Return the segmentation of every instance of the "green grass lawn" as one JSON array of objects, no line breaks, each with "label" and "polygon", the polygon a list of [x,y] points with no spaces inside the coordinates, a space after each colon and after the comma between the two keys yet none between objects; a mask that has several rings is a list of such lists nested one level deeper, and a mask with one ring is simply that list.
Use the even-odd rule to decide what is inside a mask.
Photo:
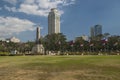
[{"label": "green grass lawn", "polygon": [[120,80],[120,56],[0,56],[0,80]]}]

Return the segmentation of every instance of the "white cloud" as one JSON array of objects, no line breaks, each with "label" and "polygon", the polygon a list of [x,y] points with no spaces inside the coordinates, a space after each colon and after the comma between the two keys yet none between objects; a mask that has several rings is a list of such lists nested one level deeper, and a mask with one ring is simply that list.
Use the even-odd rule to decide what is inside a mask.
[{"label": "white cloud", "polygon": [[13,35],[14,34],[19,34],[20,32],[27,31],[32,31],[36,28],[34,27],[32,27],[36,24],[28,20],[16,18],[14,17],[0,17],[0,37],[4,37]]},{"label": "white cloud", "polygon": [[17,11],[16,7],[9,7],[6,5],[4,5],[4,8],[9,11],[16,12],[17,12]]},{"label": "white cloud", "polygon": [[21,4],[20,7],[21,8],[17,11],[22,12],[23,12],[27,14],[38,15],[43,16],[47,16],[47,15],[49,11],[47,10],[42,10],[44,9],[39,10],[39,7],[36,5],[23,4]]},{"label": "white cloud", "polygon": [[18,0],[2,0],[4,1],[14,5],[16,4]]},{"label": "white cloud", "polygon": [[[60,9],[59,8],[64,6],[68,6],[75,3],[75,0],[23,0],[23,2],[21,2],[21,5],[20,3],[18,8],[14,7],[16,6],[12,7],[4,6],[6,10],[7,9],[9,11],[18,12],[22,12],[27,14],[36,15],[43,16],[47,16],[51,8],[58,8],[59,10],[61,15],[62,13],[63,15],[64,11]],[[7,1],[9,0],[4,0]]]}]

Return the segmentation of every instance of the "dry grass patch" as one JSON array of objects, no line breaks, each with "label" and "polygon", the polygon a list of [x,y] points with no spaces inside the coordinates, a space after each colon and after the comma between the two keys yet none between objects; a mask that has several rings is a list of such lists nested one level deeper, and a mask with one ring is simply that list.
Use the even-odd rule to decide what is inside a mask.
[{"label": "dry grass patch", "polygon": [[0,80],[120,80],[119,76],[120,74],[120,56],[17,56],[11,57],[11,56],[9,57],[0,57]]}]

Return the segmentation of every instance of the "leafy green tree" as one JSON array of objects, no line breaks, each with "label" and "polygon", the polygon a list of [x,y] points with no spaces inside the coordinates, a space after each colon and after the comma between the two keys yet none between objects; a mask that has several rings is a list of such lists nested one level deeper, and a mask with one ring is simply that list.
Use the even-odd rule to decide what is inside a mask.
[{"label": "leafy green tree", "polygon": [[111,35],[109,33],[105,33],[103,34],[104,38],[107,38]]},{"label": "leafy green tree", "polygon": [[115,36],[117,35],[109,37],[108,42],[109,49],[115,51],[113,50],[118,50],[120,47],[120,36]]},{"label": "leafy green tree", "polygon": [[85,46],[85,42],[82,37],[77,37],[75,40],[75,45],[74,43],[75,51],[83,51],[83,50]]},{"label": "leafy green tree", "polygon": [[61,33],[57,33],[59,34],[55,34],[47,35],[45,36],[43,41],[45,48],[45,50],[52,51],[61,51],[65,50],[66,46],[66,36]]}]

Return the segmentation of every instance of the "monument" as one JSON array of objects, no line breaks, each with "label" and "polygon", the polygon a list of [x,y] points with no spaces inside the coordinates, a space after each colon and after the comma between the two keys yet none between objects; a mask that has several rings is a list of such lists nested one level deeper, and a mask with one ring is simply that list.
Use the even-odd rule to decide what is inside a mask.
[{"label": "monument", "polygon": [[36,44],[32,49],[32,54],[39,54],[43,55],[44,53],[44,48],[41,42],[40,41],[40,35],[41,37],[40,32],[40,27],[37,27],[36,32]]}]

